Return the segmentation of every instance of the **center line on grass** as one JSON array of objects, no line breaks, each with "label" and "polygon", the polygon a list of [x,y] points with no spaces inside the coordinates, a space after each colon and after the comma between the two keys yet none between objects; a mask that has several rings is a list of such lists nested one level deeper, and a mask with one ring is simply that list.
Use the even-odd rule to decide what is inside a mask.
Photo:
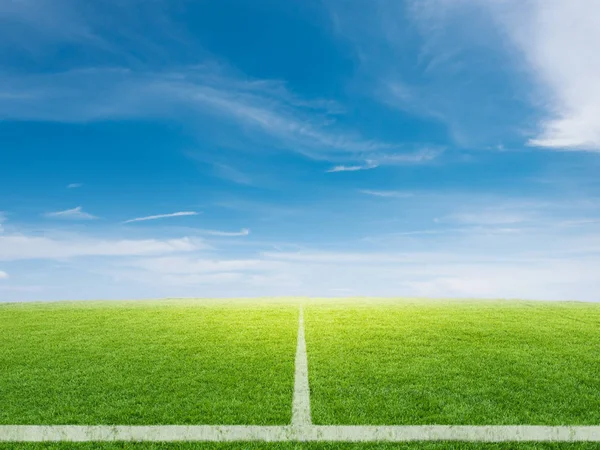
[{"label": "center line on grass", "polygon": [[308,374],[308,367],[304,329],[304,324],[303,309],[300,305],[297,341],[297,348],[295,362],[294,392],[292,410],[292,426],[300,428],[311,426],[310,399],[310,392]]}]

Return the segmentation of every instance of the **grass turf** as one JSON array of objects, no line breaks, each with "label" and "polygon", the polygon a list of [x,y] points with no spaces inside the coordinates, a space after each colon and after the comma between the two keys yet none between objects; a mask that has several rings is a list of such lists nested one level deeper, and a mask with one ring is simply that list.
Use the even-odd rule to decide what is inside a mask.
[{"label": "grass turf", "polygon": [[473,443],[451,442],[421,442],[399,443],[260,443],[253,442],[249,443],[122,443],[20,443],[0,444],[0,450],[596,450],[600,447],[599,443]]},{"label": "grass turf", "polygon": [[0,424],[285,424],[290,423],[298,311],[296,306],[272,303],[173,301],[147,302],[68,302],[41,304],[0,304]]},{"label": "grass turf", "polygon": [[416,301],[404,300],[363,304],[331,301],[305,307],[305,318],[313,421],[318,424],[490,424],[541,424],[545,425],[600,424],[600,305],[570,302]]}]

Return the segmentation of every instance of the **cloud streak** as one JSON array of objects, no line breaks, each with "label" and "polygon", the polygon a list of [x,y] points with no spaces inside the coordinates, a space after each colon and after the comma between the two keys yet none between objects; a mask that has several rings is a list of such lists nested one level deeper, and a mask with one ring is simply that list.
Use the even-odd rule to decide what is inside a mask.
[{"label": "cloud streak", "polygon": [[419,164],[426,164],[436,159],[444,152],[444,148],[425,148],[418,151],[398,153],[399,152],[391,152],[383,153],[374,151],[369,154],[370,158],[366,160],[364,164],[348,165],[338,165],[333,167],[326,171],[326,173],[331,173],[349,171],[357,171],[373,169],[384,165],[389,166]]},{"label": "cloud streak", "polygon": [[236,232],[231,232],[216,230],[200,230],[202,233],[213,236],[225,237],[229,237],[248,236],[250,233],[250,229],[246,228],[242,228],[240,231]]},{"label": "cloud streak", "polygon": [[156,220],[160,219],[177,217],[188,216],[194,216],[199,215],[199,212],[193,211],[183,211],[179,212],[165,214],[162,214],[147,216],[130,219],[123,222],[124,223],[131,223],[145,221]]},{"label": "cloud streak", "polygon": [[352,172],[364,170],[368,170],[373,169],[379,167],[379,164],[373,161],[368,161],[362,165],[338,165],[331,168],[326,171],[326,173],[347,172]]},{"label": "cloud streak", "polygon": [[403,198],[414,197],[414,194],[410,192],[399,191],[393,190],[376,190],[362,189],[358,191],[363,194],[373,196],[387,198]]},{"label": "cloud streak", "polygon": [[86,212],[85,213],[80,205],[78,207],[71,209],[61,211],[46,213],[44,217],[55,219],[74,220],[93,220],[98,219],[98,217]]},{"label": "cloud streak", "polygon": [[83,236],[75,236],[55,238],[46,236],[42,237],[22,234],[14,234],[12,235],[0,235],[0,260],[11,261],[33,259],[64,259],[91,256],[125,256],[156,255],[172,253],[196,251],[207,247],[202,240],[188,237],[162,240],[158,239],[105,239]]}]

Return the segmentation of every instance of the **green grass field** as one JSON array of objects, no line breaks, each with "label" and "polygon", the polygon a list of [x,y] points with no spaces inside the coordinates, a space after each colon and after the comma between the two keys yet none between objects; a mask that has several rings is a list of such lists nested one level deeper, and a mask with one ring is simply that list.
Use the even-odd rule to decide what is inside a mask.
[{"label": "green grass field", "polygon": [[293,384],[298,308],[290,305],[236,304],[170,301],[166,302],[84,302],[37,304],[0,304],[0,424],[285,424],[290,422]]},{"label": "green grass field", "polygon": [[[374,300],[322,300],[292,299],[284,301],[215,301],[176,300],[133,302],[70,302],[27,304],[0,304],[0,424],[149,424],[282,425],[290,424],[299,306],[303,304],[313,423],[325,425],[389,425],[412,424],[495,425],[513,424],[542,425],[600,425],[600,304],[569,302]],[[0,443],[0,450],[83,449],[181,450],[198,449],[279,449],[526,450],[530,449],[577,450],[600,449],[599,443],[508,443],[502,444],[447,442],[379,443],[285,443]]]},{"label": "green grass field", "polygon": [[306,335],[308,352],[313,422],[320,424],[495,424],[600,425],[600,305],[584,303],[430,301],[378,302],[369,305],[346,302],[330,302],[305,308]]}]

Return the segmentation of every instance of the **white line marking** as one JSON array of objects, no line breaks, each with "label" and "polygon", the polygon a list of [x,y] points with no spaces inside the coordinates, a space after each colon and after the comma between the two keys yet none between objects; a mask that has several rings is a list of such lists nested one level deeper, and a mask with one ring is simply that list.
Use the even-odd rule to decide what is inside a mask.
[{"label": "white line marking", "polygon": [[304,327],[303,309],[301,305],[299,312],[299,320],[297,340],[297,348],[295,362],[295,368],[294,389],[292,409],[292,426],[300,429],[311,425],[310,400],[310,392],[308,376],[308,367]]},{"label": "white line marking", "polygon": [[300,428],[293,426],[214,426],[207,425],[189,426],[170,425],[166,426],[75,426],[71,425],[59,426],[0,425],[0,441],[18,442],[65,441],[77,442],[92,441],[148,441],[153,442],[186,441],[224,442],[229,441],[269,441],[273,442],[302,441],[359,442],[450,441],[496,442],[509,441],[549,441],[564,442],[587,441],[600,442],[600,426],[460,426],[444,425],[402,426],[325,426],[307,425]]},{"label": "white line marking", "polygon": [[228,441],[281,441],[290,440],[290,426],[212,426],[208,425],[188,426],[171,425],[163,426],[77,426],[70,425],[61,426],[0,426],[0,441],[74,441],[78,442],[91,441],[211,441],[215,442]]},{"label": "white line marking", "polygon": [[407,441],[465,441],[486,442],[521,441],[600,441],[600,426],[464,426],[442,425],[418,425],[414,426],[314,426],[310,428],[311,435],[305,440],[322,441],[338,441],[349,442],[382,441],[394,442]]}]

